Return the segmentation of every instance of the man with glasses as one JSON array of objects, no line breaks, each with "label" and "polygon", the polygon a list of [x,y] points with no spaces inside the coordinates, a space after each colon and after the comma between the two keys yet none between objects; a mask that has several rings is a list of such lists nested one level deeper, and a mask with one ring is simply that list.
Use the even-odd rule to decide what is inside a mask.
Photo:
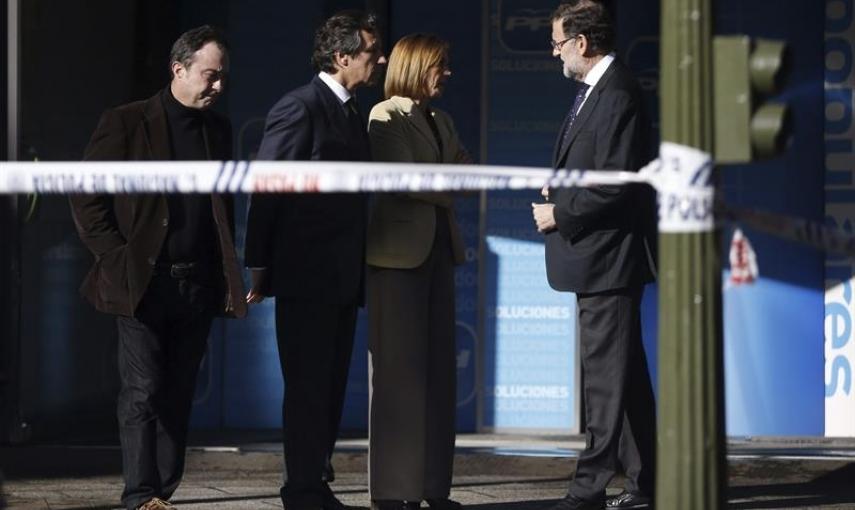
[{"label": "man with glasses", "polygon": [[[593,188],[543,189],[547,203],[533,204],[533,214],[538,230],[545,234],[547,275],[550,285],[556,290],[576,293],[579,320],[586,427],[586,447],[579,457],[576,473],[566,496],[550,510],[575,510],[605,508],[648,508],[654,491],[655,405],[641,337],[640,304],[644,285],[654,280],[655,200],[651,189],[632,186],[602,186]],[[552,16],[552,54],[562,60],[564,75],[578,82],[577,94],[558,136],[553,163],[555,169],[637,170],[649,161],[649,125],[645,119],[639,86],[625,65],[615,58],[613,25],[603,4],[594,0],[575,0],[562,4]],[[626,474],[625,492],[606,500],[605,490],[609,481],[621,468]]]},{"label": "man with glasses", "polygon": [[[286,481],[280,492],[285,507],[290,510],[342,510],[343,506],[322,478],[338,434],[353,343],[357,309],[364,301],[366,202],[364,194],[280,195],[255,194],[251,199],[246,236],[246,266],[251,269],[252,286],[246,301],[257,304],[268,294],[276,297],[276,330],[281,367],[285,383],[283,409],[285,468]],[[269,112],[257,159],[280,160],[369,161],[371,156],[366,126],[355,100],[355,90],[373,82],[377,71],[385,62],[374,16],[350,10],[332,16],[316,32],[312,59],[318,73],[309,84],[286,94]]]}]

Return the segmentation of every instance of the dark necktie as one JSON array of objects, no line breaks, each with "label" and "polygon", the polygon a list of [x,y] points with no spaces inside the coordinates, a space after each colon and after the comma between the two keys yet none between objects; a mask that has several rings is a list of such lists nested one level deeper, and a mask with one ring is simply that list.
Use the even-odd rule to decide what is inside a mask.
[{"label": "dark necktie", "polygon": [[575,100],[566,120],[564,133],[562,139],[562,147],[566,146],[571,128],[574,121],[585,99],[587,91],[590,86],[583,82],[581,82],[576,95]]},{"label": "dark necktie", "polygon": [[345,113],[351,128],[355,132],[364,130],[360,110],[355,98],[356,97],[352,97],[344,103]]},{"label": "dark necktie", "polygon": [[[365,125],[355,97],[351,97],[344,104],[345,115],[347,120],[350,142],[356,145],[360,150],[369,151],[369,146],[367,130]],[[370,159],[370,154],[366,153],[360,157],[366,160]]]}]

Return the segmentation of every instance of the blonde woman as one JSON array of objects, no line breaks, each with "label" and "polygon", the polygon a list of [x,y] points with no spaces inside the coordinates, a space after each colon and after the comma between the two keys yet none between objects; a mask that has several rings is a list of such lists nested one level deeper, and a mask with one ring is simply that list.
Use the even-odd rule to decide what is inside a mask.
[{"label": "blonde woman", "polygon": [[[444,193],[380,194],[374,202],[368,233],[367,249],[371,368],[369,483],[373,510],[397,510],[416,507],[425,499],[433,510],[457,510],[462,505],[449,499],[454,452],[456,399],[456,375],[454,265],[463,262],[463,244],[454,216],[452,196]],[[450,73],[448,62],[448,44],[434,35],[412,34],[397,42],[389,59],[385,84],[385,100],[372,109],[369,120],[369,136],[375,161],[418,163],[470,163],[449,115],[430,106],[431,100],[440,96]]]}]

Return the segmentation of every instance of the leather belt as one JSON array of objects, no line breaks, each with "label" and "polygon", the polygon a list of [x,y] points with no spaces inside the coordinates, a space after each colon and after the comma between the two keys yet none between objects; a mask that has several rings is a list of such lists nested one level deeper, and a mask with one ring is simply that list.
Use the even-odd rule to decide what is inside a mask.
[{"label": "leather belt", "polygon": [[194,262],[178,262],[174,263],[166,262],[157,262],[152,266],[154,275],[167,275],[176,279],[185,279],[199,272],[202,268],[201,264]]}]

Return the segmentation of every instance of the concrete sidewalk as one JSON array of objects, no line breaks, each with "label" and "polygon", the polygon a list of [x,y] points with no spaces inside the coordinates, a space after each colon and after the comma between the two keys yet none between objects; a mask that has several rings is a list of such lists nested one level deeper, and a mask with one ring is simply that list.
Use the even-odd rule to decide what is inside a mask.
[{"label": "concrete sidewalk", "polygon": [[[767,439],[731,440],[729,447],[729,509],[855,508],[855,442],[819,438]],[[478,510],[536,510],[563,496],[582,443],[579,437],[537,437],[482,435],[459,436],[452,498]],[[5,489],[10,509],[116,509],[121,490],[120,455],[117,447],[48,446],[0,449],[7,476]],[[282,459],[279,445],[272,443],[246,443],[239,446],[193,447],[188,454],[187,476],[172,501],[182,509],[191,510],[282,508],[278,496]],[[367,507],[366,440],[357,439],[340,441],[334,460],[337,473],[333,488],[346,504]],[[618,492],[622,483],[620,479],[614,481],[611,491]]]}]

